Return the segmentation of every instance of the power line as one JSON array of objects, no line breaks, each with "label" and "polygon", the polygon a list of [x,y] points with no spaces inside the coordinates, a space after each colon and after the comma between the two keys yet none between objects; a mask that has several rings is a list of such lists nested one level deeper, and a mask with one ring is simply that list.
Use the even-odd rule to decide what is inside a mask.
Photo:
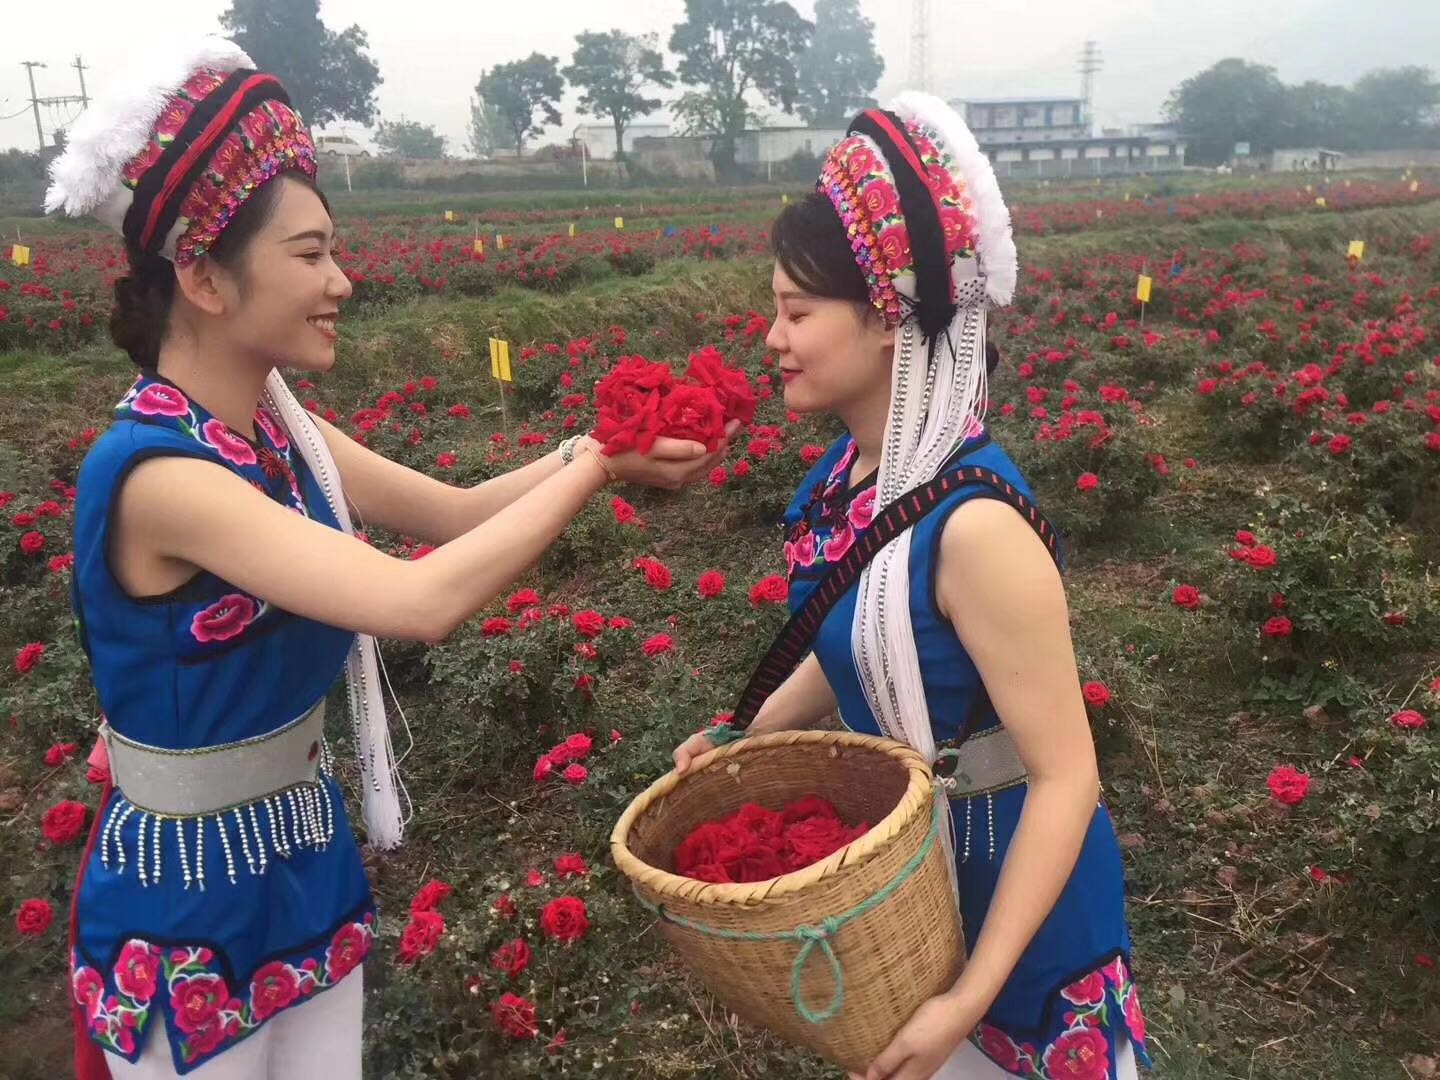
[{"label": "power line", "polygon": [[81,58],[78,54],[72,65],[76,70],[79,77],[81,93],[77,95],[60,95],[41,98],[38,94],[35,85],[34,68],[47,68],[47,63],[32,61],[23,61],[22,66],[26,67],[30,90],[30,107],[34,116],[39,152],[43,155],[45,151],[45,136],[40,113],[40,106],[45,105],[51,112],[52,125],[58,130],[62,130],[75,120],[75,116],[69,116],[62,124],[54,125],[55,111],[58,107],[78,103],[82,110],[88,106],[88,94],[84,81],[85,67]]}]

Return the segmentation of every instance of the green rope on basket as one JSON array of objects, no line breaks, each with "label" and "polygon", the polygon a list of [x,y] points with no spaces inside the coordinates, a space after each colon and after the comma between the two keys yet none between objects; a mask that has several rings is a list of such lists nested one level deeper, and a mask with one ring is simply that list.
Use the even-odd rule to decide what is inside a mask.
[{"label": "green rope on basket", "polygon": [[[801,945],[792,965],[791,986],[792,1003],[803,1019],[812,1024],[827,1022],[842,1010],[844,1003],[844,971],[829,941],[848,923],[873,910],[896,892],[922,864],[933,848],[939,829],[941,802],[935,798],[931,828],[917,851],[899,870],[891,881],[860,903],[839,915],[825,918],[815,925],[802,925],[788,931],[762,932],[744,932],[709,926],[667,912],[664,908],[645,899],[632,883],[632,888],[639,903],[658,917],[685,928],[722,939],[753,942],[774,941],[794,941]],[[817,1013],[806,1006],[801,991],[801,977],[817,944],[830,964],[835,986],[829,1006]]]}]

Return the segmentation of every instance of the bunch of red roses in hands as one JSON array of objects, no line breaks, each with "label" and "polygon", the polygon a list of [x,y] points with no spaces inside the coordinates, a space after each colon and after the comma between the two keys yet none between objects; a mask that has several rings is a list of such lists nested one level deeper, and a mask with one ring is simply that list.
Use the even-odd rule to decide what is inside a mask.
[{"label": "bunch of red roses in hands", "polygon": [[674,849],[675,873],[699,880],[718,883],[743,883],[763,881],[816,863],[868,832],[866,823],[848,827],[828,800],[812,794],[789,804],[777,812],[749,802],[727,818],[699,825]]},{"label": "bunch of red roses in hands", "polygon": [[726,366],[718,349],[707,347],[689,357],[689,369],[677,380],[669,366],[637,356],[623,357],[609,373],[597,383],[594,396],[599,415],[593,437],[602,444],[607,457],[634,449],[648,455],[659,436],[702,443],[712,454],[726,442],[726,425],[733,421],[748,425],[755,416],[757,401],[745,372]]}]

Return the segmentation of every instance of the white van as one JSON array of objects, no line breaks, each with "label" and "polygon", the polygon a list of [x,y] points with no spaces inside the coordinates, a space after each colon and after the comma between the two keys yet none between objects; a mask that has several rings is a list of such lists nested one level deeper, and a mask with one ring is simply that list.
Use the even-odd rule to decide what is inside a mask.
[{"label": "white van", "polygon": [[352,138],[346,135],[317,135],[314,139],[314,143],[317,154],[338,157],[356,157],[367,158],[371,153]]}]

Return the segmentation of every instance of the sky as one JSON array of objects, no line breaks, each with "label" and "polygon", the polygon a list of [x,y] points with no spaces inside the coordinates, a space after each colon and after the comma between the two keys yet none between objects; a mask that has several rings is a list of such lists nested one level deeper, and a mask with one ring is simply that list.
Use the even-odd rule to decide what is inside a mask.
[{"label": "sky", "polygon": [[[1287,83],[1314,79],[1346,85],[1373,66],[1440,65],[1440,0],[1266,0],[931,0],[930,57],[935,91],[943,96],[1079,95],[1078,55],[1086,38],[1098,41],[1104,65],[1096,80],[1095,114],[1106,127],[1158,120],[1166,97],[1179,81],[1228,56],[1272,64]],[[366,30],[384,81],[377,94],[381,117],[429,123],[448,139],[449,153],[464,153],[468,103],[481,69],[538,51],[569,62],[576,32],[617,28],[633,33],[656,33],[663,48],[684,11],[684,0],[529,0],[519,5],[477,0],[322,0],[321,17],[333,30],[357,23]],[[143,0],[147,18],[137,21],[133,5],[97,0],[4,1],[0,28],[0,147],[36,148],[36,136],[23,60],[47,62],[35,75],[39,97],[77,93],[74,56],[82,55],[92,97],[128,62],[142,25],[182,35],[214,31],[229,0]],[[875,23],[877,50],[886,64],[879,99],[911,86],[911,0],[860,0],[863,13]],[[577,114],[572,93],[562,105],[563,124],[540,140],[553,141],[588,119]],[[40,110],[46,132],[75,114],[76,106]],[[813,15],[813,0],[792,0],[803,16]],[[768,109],[770,120],[785,122],[777,110]]]}]

